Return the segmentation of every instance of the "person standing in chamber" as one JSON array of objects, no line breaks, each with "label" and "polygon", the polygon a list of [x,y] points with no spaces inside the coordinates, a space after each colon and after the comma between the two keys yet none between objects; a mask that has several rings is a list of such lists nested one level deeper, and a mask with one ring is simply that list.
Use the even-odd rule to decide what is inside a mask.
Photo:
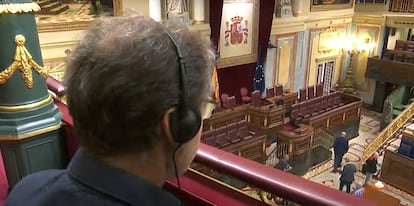
[{"label": "person standing in chamber", "polygon": [[341,173],[340,180],[339,190],[342,191],[344,186],[346,186],[346,192],[349,193],[350,193],[351,189],[351,185],[352,183],[355,179],[354,175],[357,171],[356,167],[353,163],[352,164],[348,158],[343,159],[345,160],[346,164],[345,164]]},{"label": "person standing in chamber", "polygon": [[276,166],[276,168],[282,170],[286,172],[290,171],[292,168],[290,164],[288,163],[289,157],[289,155],[288,154],[284,154],[282,159],[280,159]]},{"label": "person standing in chamber", "polygon": [[334,161],[333,168],[332,172],[337,172],[339,167],[341,166],[341,164],[344,154],[346,154],[348,152],[349,148],[349,143],[347,138],[346,137],[347,133],[343,131],[341,134],[341,136],[335,138],[334,145],[333,144],[334,154]]},{"label": "person standing in chamber", "polygon": [[379,155],[378,152],[376,152],[368,158],[363,166],[363,170],[364,170],[366,176],[364,184],[369,184],[369,183],[373,176],[377,171],[377,163],[378,165],[377,159]]},{"label": "person standing in chamber", "polygon": [[147,17],[135,15],[130,16],[103,18],[94,23],[86,32],[69,58],[64,77],[68,109],[73,118],[74,128],[80,147],[65,170],[46,170],[25,177],[13,188],[6,201],[5,206],[71,206],[76,205],[99,206],[182,206],[181,201],[161,188],[167,179],[176,178],[187,170],[195,156],[200,142],[202,127],[202,120],[210,117],[206,110],[211,92],[211,80],[215,57],[214,53],[208,44],[199,35],[195,35],[185,28],[169,28]]},{"label": "person standing in chamber", "polygon": [[355,185],[355,189],[352,193],[355,197],[359,197],[359,198],[363,197],[365,193],[365,189],[361,183],[360,182],[356,182]]}]

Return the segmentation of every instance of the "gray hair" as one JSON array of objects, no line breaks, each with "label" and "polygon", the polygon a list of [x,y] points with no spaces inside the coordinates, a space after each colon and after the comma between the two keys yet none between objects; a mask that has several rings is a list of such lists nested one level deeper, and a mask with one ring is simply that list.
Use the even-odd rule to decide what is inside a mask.
[{"label": "gray hair", "polygon": [[[179,103],[179,94],[178,59],[176,49],[166,32],[169,28],[146,17],[136,15],[127,17],[113,17],[99,20],[86,31],[85,35],[69,58],[65,76],[65,82],[67,89],[67,101],[70,112],[74,120],[75,130],[78,136],[80,145],[92,153],[99,155],[106,155],[139,151],[152,147],[159,137],[159,124],[166,111]],[[215,57],[209,45],[198,36],[190,32],[185,28],[171,29],[183,55],[187,73],[185,77],[187,86],[186,91],[187,103],[198,107],[211,91],[211,75]]]}]

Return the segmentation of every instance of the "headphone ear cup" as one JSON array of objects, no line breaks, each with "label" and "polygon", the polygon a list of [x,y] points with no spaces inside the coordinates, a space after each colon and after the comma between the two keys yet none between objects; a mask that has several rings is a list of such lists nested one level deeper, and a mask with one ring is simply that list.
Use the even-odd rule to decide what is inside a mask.
[{"label": "headphone ear cup", "polygon": [[198,109],[195,109],[191,107],[186,107],[182,108],[177,108],[170,116],[169,122],[170,124],[171,131],[170,131],[175,142],[180,143],[178,144],[183,144],[191,140],[196,135],[200,128],[202,120],[201,119],[201,115]]}]

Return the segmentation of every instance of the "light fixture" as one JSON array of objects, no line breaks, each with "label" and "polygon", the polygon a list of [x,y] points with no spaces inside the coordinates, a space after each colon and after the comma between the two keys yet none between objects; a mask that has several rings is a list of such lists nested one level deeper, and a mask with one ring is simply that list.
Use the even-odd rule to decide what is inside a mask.
[{"label": "light fixture", "polygon": [[271,49],[276,48],[276,46],[272,44],[270,40],[268,42],[268,48]]},{"label": "light fixture", "polygon": [[380,189],[384,188],[384,184],[380,181],[379,181],[375,183],[375,187],[379,189]]}]

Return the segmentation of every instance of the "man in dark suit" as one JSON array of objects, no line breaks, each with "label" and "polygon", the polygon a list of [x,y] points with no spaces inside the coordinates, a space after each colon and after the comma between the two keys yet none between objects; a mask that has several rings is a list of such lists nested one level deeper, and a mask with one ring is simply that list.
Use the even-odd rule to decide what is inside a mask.
[{"label": "man in dark suit", "polygon": [[276,166],[276,168],[282,170],[286,172],[290,171],[292,168],[290,164],[288,163],[289,157],[289,155],[288,154],[284,154],[282,160],[281,158]]},{"label": "man in dark suit", "polygon": [[345,185],[346,187],[346,192],[349,193],[350,193],[351,185],[354,180],[355,180],[354,175],[355,174],[357,170],[355,165],[353,163],[349,162],[349,158],[345,158],[346,165],[343,168],[340,178],[340,183],[339,190],[343,191],[342,190]]},{"label": "man in dark suit", "polygon": [[336,137],[333,147],[334,151],[334,157],[333,172],[337,172],[338,166],[339,168],[342,161],[342,159],[345,153],[347,153],[349,149],[349,145],[348,140],[346,137],[347,133],[343,131],[340,137]]}]

